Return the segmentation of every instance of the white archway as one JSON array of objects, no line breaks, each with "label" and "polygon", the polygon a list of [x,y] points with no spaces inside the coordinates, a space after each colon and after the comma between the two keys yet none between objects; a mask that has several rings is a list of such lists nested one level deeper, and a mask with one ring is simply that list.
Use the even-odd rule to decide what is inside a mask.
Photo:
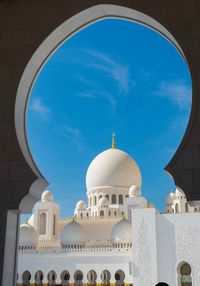
[{"label": "white archway", "polygon": [[108,4],[101,4],[89,8],[79,13],[67,20],[57,28],[46,38],[33,55],[25,69],[20,82],[17,93],[15,107],[15,125],[18,141],[23,154],[29,165],[38,178],[37,183],[37,188],[31,188],[28,195],[23,199],[20,205],[20,210],[23,212],[30,212],[34,204],[39,198],[44,188],[48,185],[47,181],[43,177],[36,165],[32,157],[28,144],[26,133],[26,109],[31,91],[33,85],[39,74],[41,69],[50,56],[58,49],[60,45],[82,29],[95,22],[108,18],[122,18],[126,20],[133,21],[145,25],[161,34],[172,43],[184,58],[186,61],[183,51],[176,40],[164,26],[152,18],[142,13],[132,9],[121,6]]}]

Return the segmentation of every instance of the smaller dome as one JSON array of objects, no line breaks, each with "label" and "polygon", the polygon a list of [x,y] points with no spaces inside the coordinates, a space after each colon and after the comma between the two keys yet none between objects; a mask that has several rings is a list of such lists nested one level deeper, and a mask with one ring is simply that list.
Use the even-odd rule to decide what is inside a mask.
[{"label": "smaller dome", "polygon": [[129,189],[129,197],[137,197],[141,196],[141,188],[140,187],[136,185],[132,185]]},{"label": "smaller dome", "polygon": [[76,205],[76,209],[81,210],[85,210],[86,209],[86,205],[84,201],[83,200],[79,200],[81,201],[78,201]]},{"label": "smaller dome", "polygon": [[29,224],[34,227],[34,214],[32,214],[30,218],[28,220],[28,224]]},{"label": "smaller dome", "polygon": [[103,197],[99,200],[98,205],[100,207],[108,207],[109,206],[109,202],[107,198],[105,197]]},{"label": "smaller dome", "polygon": [[52,202],[53,200],[53,196],[52,192],[51,192],[47,190],[46,190],[42,193],[41,200],[43,202]]},{"label": "smaller dome", "polygon": [[36,231],[33,226],[32,226],[28,223],[22,223],[24,224],[20,225],[19,243],[19,246],[28,246],[35,247],[37,246],[37,242],[38,236]]},{"label": "smaller dome", "polygon": [[75,221],[71,221],[70,223],[66,224],[62,232],[61,233],[60,241],[62,246],[78,244],[79,245],[84,245],[86,241],[86,236],[84,228],[80,224]]},{"label": "smaller dome", "polygon": [[184,196],[185,198],[185,195],[183,191],[181,189],[177,187],[175,193],[175,194],[177,198],[182,197]]},{"label": "smaller dome", "polygon": [[170,192],[167,197],[166,201],[168,204],[173,202],[174,200],[175,198],[176,200],[176,196],[175,193],[171,192]]},{"label": "smaller dome", "polygon": [[115,224],[112,230],[111,238],[113,243],[130,243],[132,241],[131,228],[131,224],[127,219],[123,219],[121,220]]}]

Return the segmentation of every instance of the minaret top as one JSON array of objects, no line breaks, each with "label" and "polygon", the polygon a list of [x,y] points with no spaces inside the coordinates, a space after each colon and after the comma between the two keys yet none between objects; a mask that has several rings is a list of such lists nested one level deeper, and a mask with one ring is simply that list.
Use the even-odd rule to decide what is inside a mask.
[{"label": "minaret top", "polygon": [[112,149],[115,149],[116,148],[115,137],[115,133],[112,133]]}]

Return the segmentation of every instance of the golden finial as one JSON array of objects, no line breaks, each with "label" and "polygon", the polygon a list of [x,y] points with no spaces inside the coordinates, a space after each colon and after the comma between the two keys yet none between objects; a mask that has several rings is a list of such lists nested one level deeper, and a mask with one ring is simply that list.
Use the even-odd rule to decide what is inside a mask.
[{"label": "golden finial", "polygon": [[116,148],[115,139],[115,133],[112,133],[112,149],[115,149]]}]

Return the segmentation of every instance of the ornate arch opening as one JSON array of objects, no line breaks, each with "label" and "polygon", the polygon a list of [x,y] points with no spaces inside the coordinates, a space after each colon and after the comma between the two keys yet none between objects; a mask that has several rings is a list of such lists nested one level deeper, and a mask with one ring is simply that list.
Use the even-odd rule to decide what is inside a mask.
[{"label": "ornate arch opening", "polygon": [[22,286],[30,286],[31,274],[29,271],[25,271],[22,275]]},{"label": "ornate arch opening", "polygon": [[43,285],[43,281],[44,275],[42,271],[37,271],[35,274],[35,285],[38,286],[42,286]]},{"label": "ornate arch opening", "polygon": [[56,285],[56,281],[57,275],[55,271],[53,270],[51,270],[47,275],[48,282],[48,286],[51,286]]},{"label": "ornate arch opening", "polygon": [[193,286],[192,279],[192,269],[191,265],[187,262],[183,261],[185,262],[181,262],[178,266],[177,268],[178,278],[178,286]]},{"label": "ornate arch opening", "polygon": [[69,285],[70,275],[70,273],[66,270],[65,270],[61,273],[61,277],[60,275],[62,285]]},{"label": "ornate arch opening", "polygon": [[102,281],[102,284],[107,286],[110,285],[111,273],[107,270],[103,270],[100,276]]},{"label": "ornate arch opening", "polygon": [[96,274],[95,270],[90,270],[87,275],[88,283],[89,285],[94,286],[96,285],[97,273]]},{"label": "ornate arch opening", "polygon": [[173,36],[167,29],[154,19],[144,14],[133,9],[128,8],[116,5],[104,4],[100,4],[89,8],[67,20],[56,29],[47,37],[36,51],[28,63],[20,81],[17,93],[15,108],[15,124],[17,136],[21,149],[27,162],[38,178],[38,179],[34,184],[38,187],[33,186],[26,197],[22,201],[19,208],[24,212],[30,212],[30,211],[34,204],[39,198],[44,188],[48,183],[47,182],[40,172],[31,155],[28,144],[26,134],[26,109],[30,93],[31,93],[32,87],[39,74],[41,69],[52,54],[58,49],[60,45],[82,29],[93,23],[103,19],[110,18],[126,19],[127,20],[137,22],[154,30],[161,34],[172,43],[186,61],[186,58],[182,49],[175,38]]}]

